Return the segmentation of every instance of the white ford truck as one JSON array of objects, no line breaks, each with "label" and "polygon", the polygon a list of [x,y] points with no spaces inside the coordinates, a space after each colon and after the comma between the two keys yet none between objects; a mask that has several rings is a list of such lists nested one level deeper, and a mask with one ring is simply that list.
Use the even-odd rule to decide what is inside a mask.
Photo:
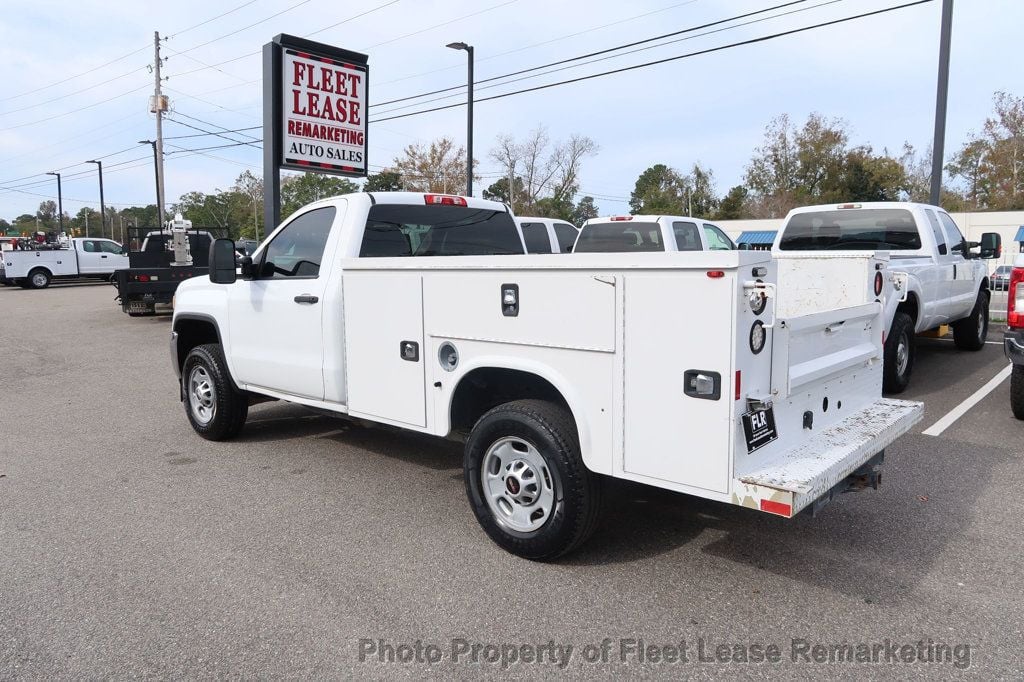
[{"label": "white ford truck", "polygon": [[[816,297],[829,301],[843,295],[847,277],[860,281],[859,256],[869,252],[879,252],[879,258],[888,262],[888,268],[901,294],[885,298],[885,357],[884,390],[893,394],[906,389],[914,366],[915,336],[951,324],[956,347],[974,352],[983,348],[988,333],[990,289],[988,267],[981,259],[997,258],[1002,251],[999,233],[984,233],[981,243],[967,242],[949,214],[937,206],[900,202],[867,202],[803,207],[792,210],[785,219],[771,251],[778,265],[780,286],[789,296],[806,299]],[[813,260],[821,277],[815,286],[808,286],[807,267]],[[971,251],[980,246],[980,254]]]},{"label": "white ford truck", "polygon": [[44,289],[55,279],[67,280],[98,279],[109,280],[116,270],[129,267],[128,259],[119,243],[108,239],[94,238],[72,238],[65,248],[30,250],[13,250],[0,252],[0,279],[6,284],[20,285],[24,288]]},{"label": "white ford truck", "polygon": [[583,253],[600,253],[623,252],[627,253],[735,250],[737,245],[717,226],[705,220],[684,216],[656,215],[618,215],[589,219],[582,226],[573,251]]},{"label": "white ford truck", "polygon": [[877,485],[884,448],[921,419],[921,403],[881,398],[882,305],[866,293],[844,307],[781,318],[776,309],[775,269],[768,252],[525,255],[512,215],[502,203],[443,195],[374,192],[333,197],[302,208],[273,232],[252,256],[238,259],[230,240],[216,240],[210,251],[210,276],[188,279],[178,288],[169,349],[185,412],[195,432],[211,441],[231,438],[243,428],[250,404],[272,398],[423,433],[465,440],[464,474],[469,503],[483,529],[501,547],[529,559],[550,560],[580,545],[593,530],[601,500],[601,477],[618,477],[785,517],[820,506],[840,492]]}]

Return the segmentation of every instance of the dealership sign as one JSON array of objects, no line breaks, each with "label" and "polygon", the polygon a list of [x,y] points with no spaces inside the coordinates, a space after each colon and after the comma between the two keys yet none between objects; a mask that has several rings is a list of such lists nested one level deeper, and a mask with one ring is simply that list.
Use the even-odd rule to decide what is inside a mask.
[{"label": "dealership sign", "polygon": [[270,98],[275,112],[270,126],[271,146],[278,168],[282,168],[360,177],[367,175],[367,118],[368,68],[366,55],[287,35],[278,35],[265,48],[265,105]]}]

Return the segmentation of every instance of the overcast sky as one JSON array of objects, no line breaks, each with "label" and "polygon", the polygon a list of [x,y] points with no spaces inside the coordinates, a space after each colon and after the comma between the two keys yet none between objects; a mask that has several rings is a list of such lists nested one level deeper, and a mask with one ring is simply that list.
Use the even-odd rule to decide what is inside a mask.
[{"label": "overcast sky", "polygon": [[[465,83],[465,53],[444,48],[447,42],[462,41],[475,45],[477,81],[781,4],[786,0],[356,0],[176,0],[172,2],[106,0],[0,0],[0,218],[35,212],[41,200],[57,197],[54,178],[39,174],[62,168],[65,211],[74,215],[84,204],[98,206],[97,180],[83,160],[104,157],[106,202],[120,207],[155,202],[150,148],[135,143],[156,136],[147,100],[152,88],[153,30],[166,34],[164,73],[173,111],[163,130],[168,138],[198,133],[173,120],[211,130],[211,125],[234,129],[261,125],[261,46],[279,32],[297,35],[369,54],[371,104]],[[521,137],[542,124],[554,141],[578,132],[596,140],[601,152],[584,163],[580,190],[595,197],[602,214],[623,212],[638,174],[659,162],[685,171],[695,160],[713,169],[720,195],[739,182],[769,119],[784,112],[800,122],[812,111],[847,120],[854,141],[897,152],[906,140],[922,150],[931,142],[941,2],[937,0],[894,12],[628,72],[477,104],[474,152],[484,177],[476,193],[495,180],[497,166],[486,155],[499,133]],[[989,115],[995,90],[1024,94],[1020,31],[1024,23],[1022,0],[957,0],[954,15],[946,158]],[[477,98],[697,51],[900,4],[908,0],[807,0],[742,22],[799,11],[705,35],[587,64],[487,89],[477,86]],[[187,154],[169,145],[190,149],[231,144],[220,137],[204,136],[167,140],[166,197],[170,204],[186,191],[227,189],[244,169],[261,173],[261,150],[247,145]],[[464,107],[373,124],[393,104],[370,111],[369,162],[373,171],[387,165],[408,144],[447,135],[465,142]],[[393,112],[404,113],[464,99],[464,91],[453,98]]]}]

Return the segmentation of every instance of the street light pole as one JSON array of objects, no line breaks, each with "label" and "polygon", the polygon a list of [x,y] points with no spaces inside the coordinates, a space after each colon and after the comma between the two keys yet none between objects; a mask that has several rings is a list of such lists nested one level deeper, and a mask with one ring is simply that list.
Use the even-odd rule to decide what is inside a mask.
[{"label": "street light pole", "polygon": [[160,182],[160,175],[158,157],[157,142],[152,140],[139,140],[138,144],[148,144],[152,146],[154,161],[154,170],[157,201],[158,215],[158,222],[161,229],[163,228],[164,220],[164,210],[161,199]]},{"label": "street light pole", "polygon": [[950,51],[953,0],[943,0],[940,33],[939,63],[934,128],[934,137],[932,149],[932,167],[929,202],[933,205],[939,205],[941,198],[942,177],[944,161],[944,145],[947,109]]},{"label": "street light pole", "polygon": [[106,223],[105,206],[103,185],[102,162],[97,160],[90,160],[86,162],[97,164],[98,168],[99,182],[101,213],[101,225],[100,236],[103,237]]},{"label": "street light pole", "polygon": [[64,233],[63,217],[62,200],[61,177],[60,172],[47,172],[46,175],[53,175],[57,177],[58,199],[58,220],[60,232]]},{"label": "street light pole", "polygon": [[466,51],[468,60],[468,90],[467,113],[467,185],[466,196],[473,196],[473,114],[474,92],[474,47],[463,42],[453,42],[445,46],[449,48]]}]

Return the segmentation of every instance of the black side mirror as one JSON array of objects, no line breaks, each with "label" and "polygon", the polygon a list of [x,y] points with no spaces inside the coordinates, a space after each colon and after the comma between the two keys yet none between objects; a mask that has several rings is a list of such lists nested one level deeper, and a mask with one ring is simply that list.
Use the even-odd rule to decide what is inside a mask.
[{"label": "black side mirror", "polygon": [[744,242],[737,245],[737,250],[746,251],[751,250],[751,247],[749,243]]},{"label": "black side mirror", "polygon": [[236,270],[236,258],[234,242],[229,239],[216,239],[210,244],[209,259],[209,274],[211,282],[221,284],[231,284],[235,282],[237,277]]},{"label": "black side mirror", "polygon": [[980,253],[980,257],[984,259],[992,259],[1001,257],[1001,237],[1000,233],[991,232],[982,234],[980,245],[981,249]]},{"label": "black side mirror", "polygon": [[240,273],[243,280],[250,280],[255,278],[255,275],[252,257],[247,255],[239,259]]}]

